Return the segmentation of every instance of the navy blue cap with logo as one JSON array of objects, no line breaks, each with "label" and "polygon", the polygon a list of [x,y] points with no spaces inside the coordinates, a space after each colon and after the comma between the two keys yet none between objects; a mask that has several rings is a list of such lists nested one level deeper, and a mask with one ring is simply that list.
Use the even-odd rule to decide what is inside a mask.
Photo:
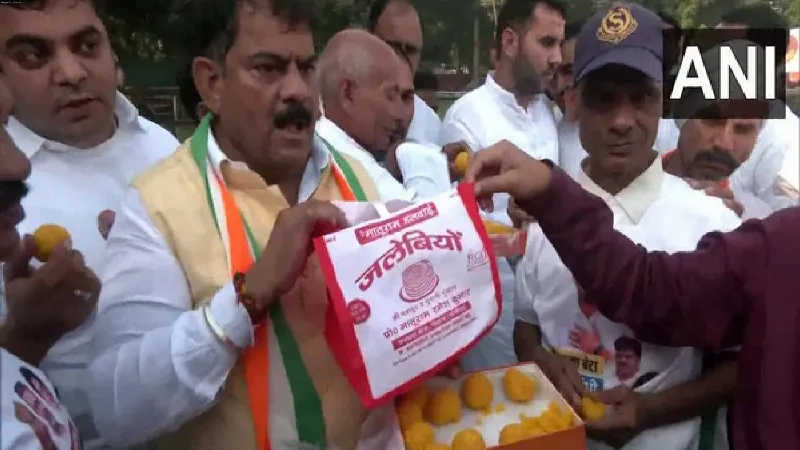
[{"label": "navy blue cap with logo", "polygon": [[609,64],[619,64],[642,72],[657,82],[663,82],[663,20],[653,12],[639,5],[630,3],[618,3],[596,13],[586,22],[577,38],[575,52],[574,71],[576,83],[593,71]]}]

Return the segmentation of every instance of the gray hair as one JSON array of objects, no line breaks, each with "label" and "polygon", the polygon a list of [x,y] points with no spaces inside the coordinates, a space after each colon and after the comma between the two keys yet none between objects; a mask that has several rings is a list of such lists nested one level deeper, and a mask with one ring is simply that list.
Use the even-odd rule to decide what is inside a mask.
[{"label": "gray hair", "polygon": [[361,81],[369,77],[377,66],[375,44],[385,45],[384,43],[372,35],[362,30],[351,29],[340,32],[330,40],[320,57],[317,67],[317,80],[323,105],[327,110],[335,100],[340,86],[343,80]]}]

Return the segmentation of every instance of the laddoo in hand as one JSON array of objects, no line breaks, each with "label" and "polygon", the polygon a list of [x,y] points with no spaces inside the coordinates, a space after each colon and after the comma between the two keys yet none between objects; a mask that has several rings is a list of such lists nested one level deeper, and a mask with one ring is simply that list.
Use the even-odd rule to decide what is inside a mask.
[{"label": "laddoo in hand", "polygon": [[584,418],[588,421],[594,421],[602,419],[605,415],[606,409],[605,405],[601,402],[597,401],[592,398],[588,396],[584,396],[581,401],[582,405],[582,410]]},{"label": "laddoo in hand", "polygon": [[469,150],[465,150],[457,155],[453,163],[455,171],[462,177],[466,174],[467,169],[471,161],[471,154]]},{"label": "laddoo in hand", "polygon": [[70,239],[70,234],[66,229],[58,225],[52,224],[46,224],[41,226],[34,232],[33,236],[36,247],[36,252],[34,256],[41,262],[47,262],[52,254],[55,248],[59,245]]},{"label": "laddoo in hand", "polygon": [[518,231],[515,228],[495,221],[489,220],[483,220],[483,223],[487,231],[487,235],[512,235]]}]

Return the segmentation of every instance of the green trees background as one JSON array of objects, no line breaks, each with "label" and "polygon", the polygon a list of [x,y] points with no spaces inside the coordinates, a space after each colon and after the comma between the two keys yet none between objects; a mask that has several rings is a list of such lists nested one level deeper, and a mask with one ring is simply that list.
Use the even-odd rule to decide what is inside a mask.
[{"label": "green trees background", "polygon": [[[495,16],[503,0],[418,0],[416,4],[423,22],[425,42],[423,59],[429,66],[474,69],[476,61],[482,67],[487,66]],[[137,0],[133,1],[109,1],[106,7],[107,19],[116,48],[123,62],[130,60],[160,61],[174,59],[175,49],[171,48],[169,36],[170,21],[175,19],[171,9],[178,0]],[[713,26],[722,12],[740,4],[766,1],[774,8],[786,16],[796,26],[800,26],[800,0],[638,0],[652,10],[664,10],[674,15],[687,27]],[[371,0],[316,0],[321,12],[322,24],[316,35],[317,43],[320,47],[335,32],[348,26],[364,24]],[[610,0],[569,0],[569,15],[571,19],[585,18],[597,8],[606,5]]]}]

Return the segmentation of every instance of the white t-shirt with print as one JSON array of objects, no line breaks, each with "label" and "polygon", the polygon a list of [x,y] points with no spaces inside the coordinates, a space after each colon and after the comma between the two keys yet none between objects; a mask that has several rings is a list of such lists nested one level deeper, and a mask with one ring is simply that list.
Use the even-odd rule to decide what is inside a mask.
[{"label": "white t-shirt with print", "polygon": [[0,450],[79,450],[83,448],[78,432],[66,408],[62,405],[52,384],[41,370],[24,362],[4,349],[0,348],[0,397],[2,411],[0,429]]},{"label": "white t-shirt with print", "polygon": [[[701,351],[691,348],[671,348],[647,344],[637,340],[629,327],[613,322],[599,313],[589,302],[579,302],[580,294],[572,276],[538,226],[534,224],[530,229],[525,256],[518,266],[515,305],[515,316],[517,320],[538,325],[541,329],[545,346],[571,358],[579,365],[581,376],[589,390],[604,390],[623,384],[640,392],[658,392],[697,377],[702,367]],[[614,214],[614,228],[648,249],[672,252],[693,250],[702,236],[713,230],[729,231],[737,227],[741,222],[720,200],[691,189],[684,181],[663,172],[658,157],[646,172],[615,196],[605,193],[582,172],[578,181],[589,191],[605,200]],[[625,446],[624,450],[647,450],[659,448],[674,450],[694,449],[698,441],[700,417],[691,421],[645,431]],[[589,449],[609,449],[605,444],[590,442]]]}]

